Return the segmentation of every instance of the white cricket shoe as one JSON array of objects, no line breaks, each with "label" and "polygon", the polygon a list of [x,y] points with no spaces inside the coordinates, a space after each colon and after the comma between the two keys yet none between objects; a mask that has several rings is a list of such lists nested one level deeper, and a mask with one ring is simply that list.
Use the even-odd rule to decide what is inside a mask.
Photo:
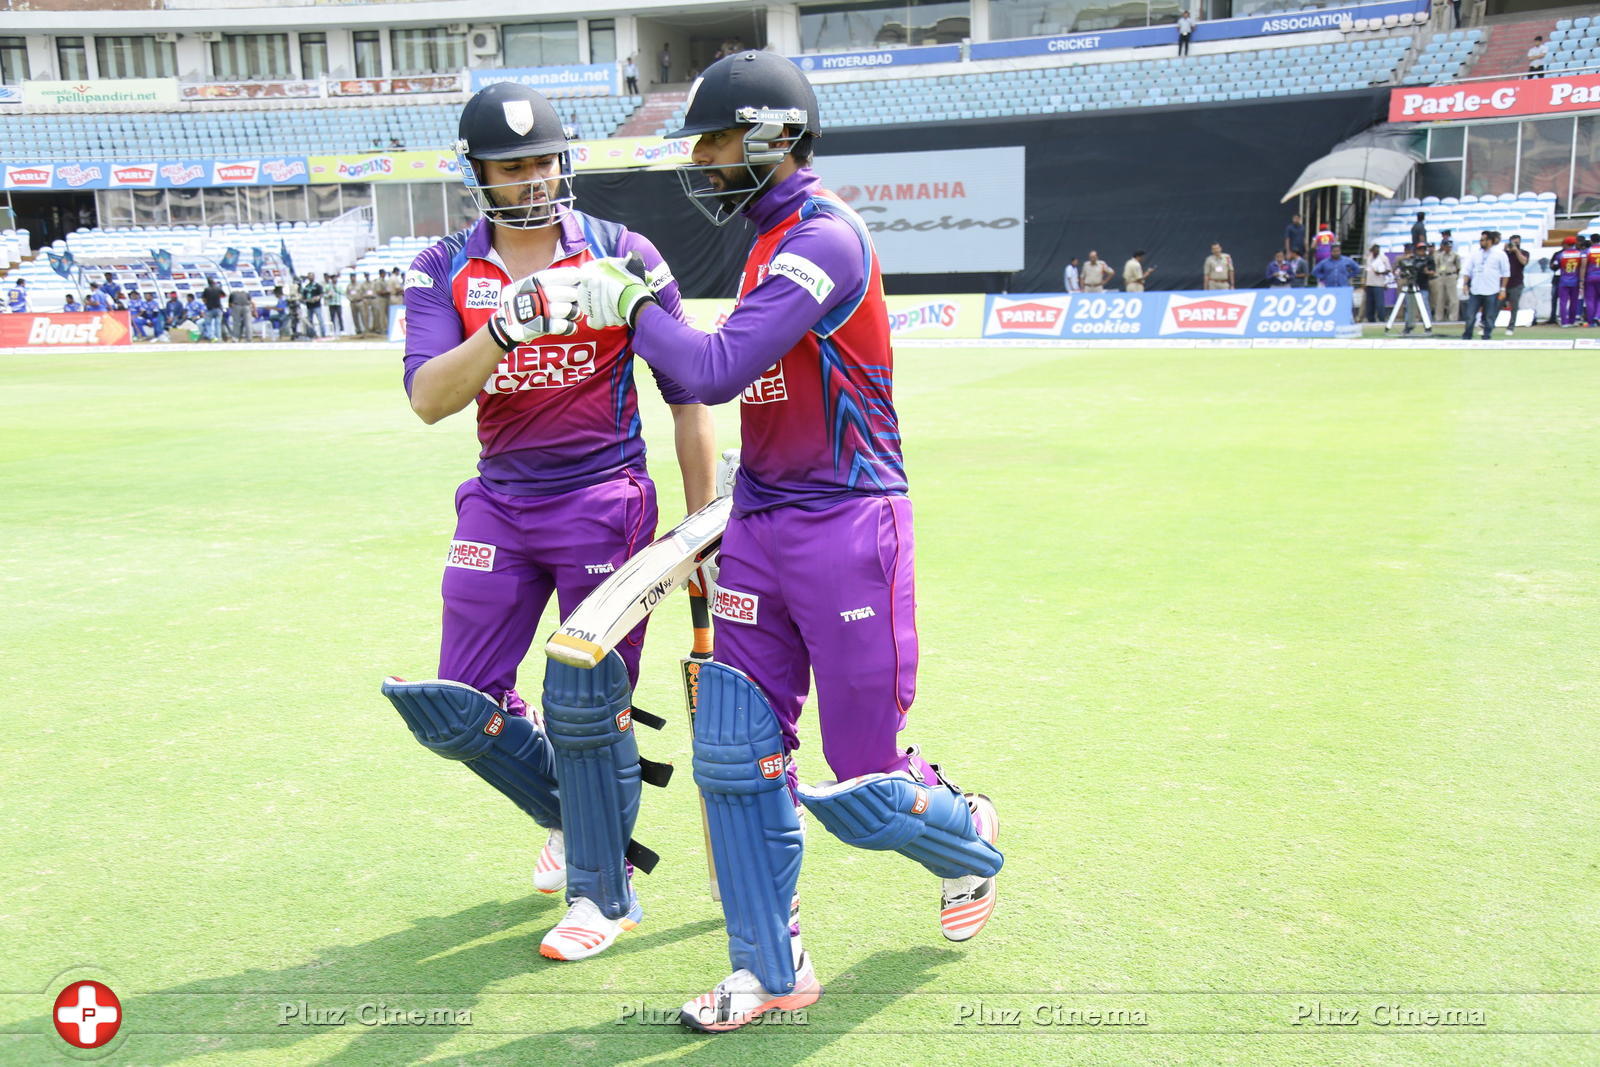
[{"label": "white cricket shoe", "polygon": [[544,937],[540,945],[540,954],[547,958],[570,961],[588,958],[598,954],[610,946],[622,932],[635,928],[642,919],[642,907],[636,899],[626,916],[615,920],[605,917],[591,900],[581,897],[569,907],[566,917]]},{"label": "white cricket shoe", "polygon": [[769,1011],[801,1009],[815,1003],[824,992],[816,979],[809,953],[802,953],[796,972],[795,987],[790,993],[779,995],[767,991],[753,973],[745,969],[737,970],[709,992],[685,1004],[680,1010],[680,1021],[689,1029],[706,1033],[723,1033],[744,1027]]},{"label": "white cricket shoe", "polygon": [[547,841],[539,854],[534,873],[534,886],[541,893],[552,894],[564,890],[567,882],[564,857],[564,837],[562,829],[551,830]]},{"label": "white cricket shoe", "polygon": [[[996,877],[966,876],[942,879],[940,922],[943,934],[950,941],[959,942],[971,939],[983,928],[993,911],[997,898]],[[985,795],[968,792],[965,796],[978,836],[992,844],[998,841],[998,818],[993,802]]]}]

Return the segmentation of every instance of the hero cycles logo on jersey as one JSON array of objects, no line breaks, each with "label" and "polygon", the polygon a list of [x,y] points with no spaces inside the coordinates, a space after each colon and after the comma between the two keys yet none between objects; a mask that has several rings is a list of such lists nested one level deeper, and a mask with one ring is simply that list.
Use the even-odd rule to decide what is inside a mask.
[{"label": "hero cycles logo on jersey", "polygon": [[6,187],[49,187],[53,182],[54,166],[24,166],[20,167],[6,166],[5,171]]},{"label": "hero cycles logo on jersey", "polygon": [[743,404],[763,404],[779,402],[787,400],[787,392],[782,359],[762,373],[758,379],[747,386],[741,398]]},{"label": "hero cycles logo on jersey", "polygon": [[711,606],[712,614],[729,621],[747,624],[757,624],[759,614],[759,596],[735,590],[718,587]]},{"label": "hero cycles logo on jersey", "polygon": [[1254,304],[1253,294],[1235,297],[1171,297],[1164,313],[1159,332],[1165,334],[1193,331],[1244,336],[1249,323],[1249,314]]},{"label": "hero cycles logo on jersey", "polygon": [[484,571],[493,571],[496,551],[496,546],[461,540],[452,540],[447,553],[446,567]]},{"label": "hero cycles logo on jersey", "polygon": [[581,384],[595,373],[596,348],[594,344],[584,342],[572,344],[527,344],[511,350],[503,358],[497,371],[485,384],[484,391],[490,394],[504,394],[530,390],[567,388]]}]

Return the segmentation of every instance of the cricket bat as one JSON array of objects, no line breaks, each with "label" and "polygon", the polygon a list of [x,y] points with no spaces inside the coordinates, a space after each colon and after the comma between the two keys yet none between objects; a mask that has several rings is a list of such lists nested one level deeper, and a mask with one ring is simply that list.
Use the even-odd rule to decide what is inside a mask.
[{"label": "cricket bat", "polygon": [[[692,738],[698,703],[700,666],[712,658],[713,650],[711,620],[707,597],[697,583],[690,582],[691,615],[693,630],[693,642],[691,654],[681,660],[682,681]],[[709,832],[709,823],[703,795],[700,802],[710,894],[713,901],[720,902],[721,896]]]},{"label": "cricket bat", "polygon": [[718,549],[733,505],[730,497],[719,498],[685,518],[670,531],[635,554],[586,597],[548,640],[544,651],[549,658],[580,668],[594,668],[645,616],[678,589],[687,586],[696,569]]}]

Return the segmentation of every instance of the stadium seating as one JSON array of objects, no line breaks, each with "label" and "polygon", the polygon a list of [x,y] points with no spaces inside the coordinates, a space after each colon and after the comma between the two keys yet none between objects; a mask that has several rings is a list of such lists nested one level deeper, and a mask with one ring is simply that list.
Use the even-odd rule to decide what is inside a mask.
[{"label": "stadium seating", "polygon": [[[247,289],[259,286],[252,265],[252,248],[261,248],[276,266],[280,245],[288,247],[298,274],[339,272],[371,245],[370,221],[355,212],[322,223],[233,225],[212,227],[192,226],[77,230],[47,249],[58,254],[70,250],[90,280],[98,280],[105,265],[114,264],[120,276],[154,275],[153,250],[165,249],[173,254],[175,273],[193,275],[171,283],[181,293],[203,289],[205,273],[214,273],[231,282],[242,282]],[[68,291],[83,297],[82,289],[55,274],[43,249],[37,257],[8,275],[26,278],[34,310],[59,311]],[[239,269],[223,272],[217,264],[230,246],[241,250]]]},{"label": "stadium seating", "polygon": [[1546,72],[1589,69],[1600,66],[1600,21],[1589,17],[1559,20],[1550,36],[1546,66]]},{"label": "stadium seating", "polygon": [[1442,229],[1451,229],[1457,246],[1474,242],[1481,231],[1486,229],[1499,230],[1503,235],[1522,234],[1526,246],[1535,247],[1543,244],[1555,222],[1556,194],[1552,192],[1522,192],[1479,196],[1410,198],[1401,200],[1374,200],[1368,208],[1366,245],[1378,244],[1386,251],[1403,251],[1410,243],[1411,227],[1419,210],[1426,213],[1425,223],[1431,241],[1437,243]]},{"label": "stadium seating", "polygon": [[1462,76],[1464,67],[1472,60],[1484,38],[1484,30],[1475,28],[1468,30],[1457,30],[1435,36],[1430,39],[1400,83],[1404,85],[1426,85],[1452,81]]},{"label": "stadium seating", "polygon": [[430,236],[416,237],[396,237],[386,244],[365,254],[350,267],[349,271],[376,274],[378,270],[404,270],[409,268],[417,255],[439,238]]},{"label": "stadium seating", "polygon": [[19,263],[30,251],[30,231],[26,230],[5,229],[0,231],[0,270],[7,269]]},{"label": "stadium seating", "polygon": [[[0,115],[0,143],[7,145],[7,160],[26,161],[109,159],[131,162],[159,159],[260,158],[264,155],[331,155],[390,148],[393,141],[408,149],[442,149],[454,142],[461,103],[330,108],[297,107],[278,102],[269,109],[104,114],[89,118],[79,115]],[[575,127],[581,140],[606,138],[640,105],[640,96],[556,98],[554,102],[561,117]]]},{"label": "stadium seating", "polygon": [[[1082,64],[970,74],[820,84],[817,88],[824,127],[852,127],[1037,115],[1152,106],[1261,99],[1356,89],[1391,82],[1412,44],[1409,35],[1326,44],[1205,54],[1185,57]],[[657,132],[662,134],[682,123],[682,107]]]}]

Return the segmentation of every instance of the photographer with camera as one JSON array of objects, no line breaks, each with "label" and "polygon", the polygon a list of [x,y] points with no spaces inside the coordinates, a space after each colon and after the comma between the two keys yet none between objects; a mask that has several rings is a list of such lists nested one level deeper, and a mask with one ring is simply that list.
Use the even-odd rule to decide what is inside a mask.
[{"label": "photographer with camera", "polygon": [[1408,335],[1414,332],[1412,317],[1414,310],[1428,335],[1432,335],[1432,321],[1422,295],[1437,273],[1433,258],[1428,254],[1426,242],[1417,242],[1411,253],[1397,262],[1394,267],[1399,289],[1397,300],[1385,327],[1386,334],[1392,330],[1396,320],[1404,315],[1404,334]]},{"label": "photographer with camera", "polygon": [[1496,231],[1484,231],[1480,238],[1479,249],[1472,254],[1464,269],[1469,292],[1462,340],[1471,340],[1474,322],[1482,315],[1482,337],[1485,341],[1492,339],[1492,330],[1499,306],[1506,298],[1511,269],[1506,252],[1498,247],[1500,234]]},{"label": "photographer with camera", "polygon": [[1508,312],[1507,337],[1513,336],[1521,297],[1524,290],[1524,274],[1530,255],[1522,246],[1521,235],[1513,235],[1506,240],[1504,250],[1508,259],[1509,277],[1504,304]]}]

